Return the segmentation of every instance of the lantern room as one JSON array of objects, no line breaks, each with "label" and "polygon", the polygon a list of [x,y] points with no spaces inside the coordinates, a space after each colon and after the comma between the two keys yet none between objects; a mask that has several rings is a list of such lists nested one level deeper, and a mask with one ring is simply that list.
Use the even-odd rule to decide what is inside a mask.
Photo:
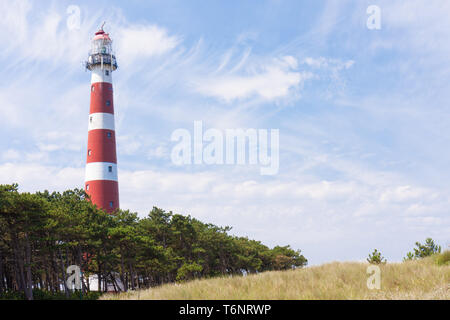
[{"label": "lantern room", "polygon": [[110,35],[106,33],[101,29],[95,33],[95,35],[92,41],[91,52],[91,54],[111,54],[112,52],[112,48],[111,46],[112,42],[109,36]]},{"label": "lantern room", "polygon": [[95,67],[99,67],[103,69],[107,68],[112,70],[116,70],[118,66],[117,65],[116,59],[112,52],[112,41],[108,33],[105,33],[102,26],[99,31],[96,32],[94,37],[91,43],[91,48],[88,59],[86,62],[86,68],[91,70]]}]

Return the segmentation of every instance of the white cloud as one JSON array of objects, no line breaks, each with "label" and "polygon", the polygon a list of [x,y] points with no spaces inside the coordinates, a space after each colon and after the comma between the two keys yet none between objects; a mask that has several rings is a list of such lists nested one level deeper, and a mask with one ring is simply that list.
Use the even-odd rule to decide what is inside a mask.
[{"label": "white cloud", "polygon": [[[15,39],[15,41],[11,41],[9,45],[14,44],[19,42],[23,42],[26,38],[28,27],[27,15],[30,11],[32,7],[29,1],[14,1],[2,0],[0,3],[0,10],[3,14],[2,18],[0,21],[1,32],[0,33],[0,40],[4,43],[8,40]],[[6,46],[2,46],[2,54],[9,48]]]},{"label": "white cloud", "polygon": [[0,184],[5,184],[18,183],[21,191],[33,192],[46,190],[62,191],[68,189],[79,188],[83,188],[84,172],[84,168],[61,167],[41,165],[36,163],[26,163],[16,162],[14,163],[4,163],[0,165]]},{"label": "white cloud", "polygon": [[120,28],[117,34],[116,51],[120,53],[120,58],[123,63],[127,65],[132,63],[139,59],[143,59],[164,54],[169,52],[175,48],[181,41],[177,36],[169,36],[167,30],[156,25],[131,25],[129,26]]},{"label": "white cloud", "polygon": [[75,31],[68,29],[66,25],[66,18],[65,6],[63,10],[48,10],[46,13],[36,9],[36,4],[26,0],[21,1],[0,1],[0,11],[6,13],[6,19],[0,20],[0,40],[3,44],[2,55],[10,57],[9,62],[11,66],[27,63],[46,62],[53,66],[57,66],[63,63],[67,66],[78,67],[81,62],[86,56],[89,45],[86,41],[92,32],[96,18],[95,16],[90,20],[85,19],[81,28]]},{"label": "white cloud", "polygon": [[[395,182],[401,180],[398,176],[376,180],[372,176],[379,176],[380,172],[367,172],[371,177],[364,177],[360,180],[345,179],[334,181],[320,181],[306,173],[291,172],[290,174],[277,176],[275,180],[266,180],[250,175],[248,169],[227,168],[220,172],[185,173],[155,170],[131,171],[121,170],[119,174],[123,207],[138,211],[145,215],[153,205],[185,214],[190,214],[200,219],[220,225],[231,225],[237,234],[250,236],[269,244],[289,243],[296,247],[306,250],[311,258],[316,261],[326,259],[343,259],[337,252],[341,242],[350,239],[354,243],[367,244],[372,236],[380,246],[389,245],[381,239],[403,242],[409,238],[419,239],[431,233],[429,227],[433,227],[432,236],[443,235],[448,229],[448,217],[446,213],[449,202],[444,195],[447,191],[431,189],[410,185],[411,194]],[[313,252],[312,248],[319,244],[328,248],[328,252]],[[420,200],[421,207],[416,207],[413,218],[408,213],[409,208]],[[400,191],[398,197],[390,198],[384,197],[393,190]],[[402,252],[393,252],[390,260],[400,260]],[[423,222],[427,223],[428,228],[420,229]],[[366,251],[358,254],[365,255]]]},{"label": "white cloud", "polygon": [[450,13],[450,3],[445,0],[435,0],[431,2],[425,2],[418,0],[411,0],[406,2],[398,1],[388,1],[384,0],[379,4],[382,9],[383,26],[393,33],[386,41],[394,41],[392,35],[396,37],[400,31],[404,38],[400,41],[397,41],[396,45],[401,46],[405,45],[409,46],[413,45],[416,49],[427,52],[432,51],[448,52],[450,48],[447,40],[450,33],[450,23],[448,16]]},{"label": "white cloud", "polygon": [[141,140],[142,142],[142,137],[130,134],[121,134],[117,136],[117,149],[119,150],[119,154],[130,155],[136,154],[138,152],[142,145]]},{"label": "white cloud", "polygon": [[286,56],[279,59],[273,59],[270,61],[248,69],[245,74],[228,73],[211,76],[206,76],[202,79],[197,80],[196,85],[196,90],[204,95],[217,98],[229,102],[255,97],[267,101],[271,101],[289,96],[292,91],[298,90],[302,83],[306,80],[311,78],[313,74],[306,72],[301,72],[297,70],[298,64],[296,59],[291,56]]},{"label": "white cloud", "polygon": [[316,58],[310,57],[308,57],[303,60],[303,63],[309,66],[316,68],[328,68],[334,71],[338,71],[351,68],[354,65],[355,61],[351,60],[343,61],[336,59],[321,57]]},{"label": "white cloud", "polygon": [[4,161],[19,160],[20,158],[20,152],[17,150],[13,149],[9,149],[5,151],[4,151],[1,156]]},{"label": "white cloud", "polygon": [[78,29],[69,29],[66,24],[69,17],[66,11],[66,6],[54,5],[45,12],[36,9],[37,4],[26,0],[20,1],[0,0],[0,11],[6,14],[5,18],[0,20],[0,40],[3,44],[1,54],[9,56],[11,66],[16,62],[20,64],[27,63],[45,62],[56,67],[69,67],[73,70],[78,70],[87,57],[90,46],[89,40],[93,37],[93,33],[98,30],[99,22],[103,19],[110,21],[105,30],[110,32],[114,42],[114,49],[120,53],[121,58],[119,62],[124,65],[130,64],[139,59],[162,55],[174,49],[181,41],[178,37],[168,35],[168,31],[158,25],[142,24],[135,24],[127,21],[122,15],[121,11],[112,6],[106,15],[100,10],[89,10],[85,7],[80,7],[82,20]]},{"label": "white cloud", "polygon": [[169,158],[169,151],[166,145],[160,145],[156,147],[149,150],[147,154],[148,159],[151,160],[156,159],[160,159]]},{"label": "white cloud", "polygon": [[[408,185],[406,186],[400,186],[393,188],[387,190],[381,194],[380,199],[381,202],[402,203],[410,203],[414,201],[427,201],[431,202],[436,200],[437,194],[422,188],[414,188]],[[415,204],[416,205],[415,209],[421,208]]]}]

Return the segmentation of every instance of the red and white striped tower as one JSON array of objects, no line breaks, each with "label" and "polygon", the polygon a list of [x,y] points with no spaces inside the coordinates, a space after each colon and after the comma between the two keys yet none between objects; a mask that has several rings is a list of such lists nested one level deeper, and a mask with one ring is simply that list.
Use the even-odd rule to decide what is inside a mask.
[{"label": "red and white striped tower", "polygon": [[92,41],[92,45],[86,66],[91,72],[91,87],[90,108],[88,132],[87,165],[86,163],[85,189],[86,193],[90,196],[92,203],[110,213],[119,207],[119,198],[115,133],[114,120],[114,111],[112,77],[112,72],[117,69],[116,59],[112,52],[111,40],[108,33],[103,32],[103,25],[100,30],[96,32]]}]

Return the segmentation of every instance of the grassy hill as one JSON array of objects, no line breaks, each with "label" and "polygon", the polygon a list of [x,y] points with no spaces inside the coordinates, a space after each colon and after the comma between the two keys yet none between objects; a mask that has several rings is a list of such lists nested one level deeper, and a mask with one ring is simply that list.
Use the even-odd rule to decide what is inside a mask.
[{"label": "grassy hill", "polygon": [[447,252],[441,255],[418,260],[380,265],[381,273],[381,290],[368,290],[367,284],[368,275],[365,270],[369,264],[365,263],[347,262],[343,263],[335,262],[317,266],[294,270],[284,271],[268,272],[242,277],[226,277],[198,280],[177,284],[170,284],[150,289],[125,293],[104,295],[101,299],[161,299],[165,300],[192,299],[256,299],[266,299],[270,300],[279,299],[446,299],[450,299],[450,265],[448,261],[450,253]]}]

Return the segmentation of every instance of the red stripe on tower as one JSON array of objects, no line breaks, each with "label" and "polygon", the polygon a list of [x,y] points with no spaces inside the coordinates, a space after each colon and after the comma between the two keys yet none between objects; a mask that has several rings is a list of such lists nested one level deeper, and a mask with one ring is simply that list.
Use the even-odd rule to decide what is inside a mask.
[{"label": "red stripe on tower", "polygon": [[91,71],[91,91],[90,108],[88,132],[88,142],[86,172],[85,183],[85,191],[90,197],[92,202],[100,208],[110,213],[119,207],[119,198],[117,168],[116,145],[114,122],[114,111],[112,77],[112,72],[117,69],[116,57],[112,54],[111,38],[101,28],[95,35],[92,41],[92,47],[85,67]]}]

